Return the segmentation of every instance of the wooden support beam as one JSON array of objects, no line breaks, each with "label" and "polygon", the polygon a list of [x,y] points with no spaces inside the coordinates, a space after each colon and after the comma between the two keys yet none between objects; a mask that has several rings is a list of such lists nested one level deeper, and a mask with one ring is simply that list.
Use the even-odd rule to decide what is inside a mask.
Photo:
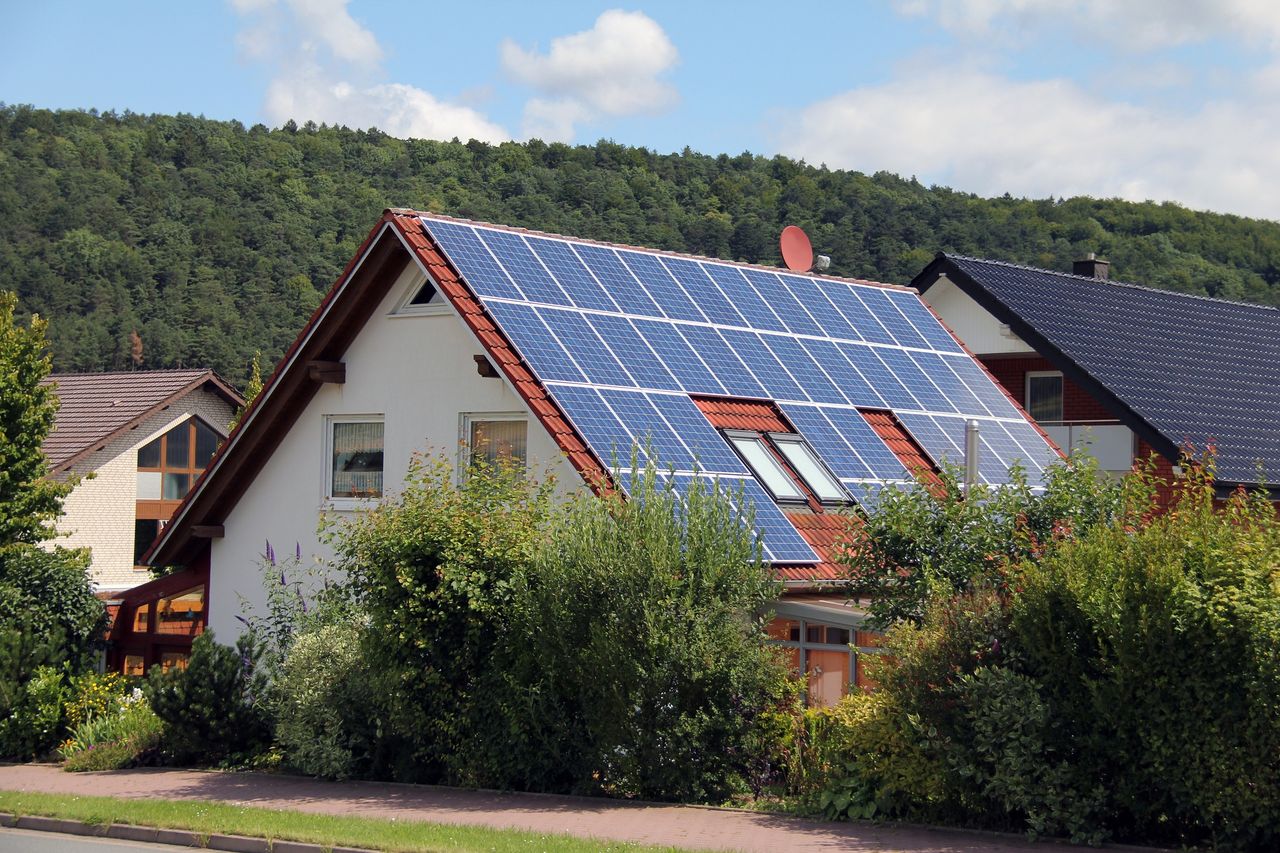
[{"label": "wooden support beam", "polygon": [[311,379],[322,383],[345,384],[345,363],[337,361],[309,361],[308,366],[308,374]]},{"label": "wooden support beam", "polygon": [[224,525],[194,525],[191,529],[191,534],[194,538],[205,539],[217,539],[224,538],[225,532]]},{"label": "wooden support beam", "polygon": [[476,364],[478,373],[481,377],[492,378],[498,377],[499,373],[486,356],[482,354],[477,354],[472,357]]}]

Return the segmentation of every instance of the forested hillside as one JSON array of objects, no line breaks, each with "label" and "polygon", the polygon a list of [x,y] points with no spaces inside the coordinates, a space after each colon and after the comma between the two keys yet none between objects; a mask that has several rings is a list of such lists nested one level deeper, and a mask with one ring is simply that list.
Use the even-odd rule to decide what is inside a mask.
[{"label": "forested hillside", "polygon": [[784,224],[801,224],[837,273],[906,284],[939,249],[1069,270],[1072,258],[1093,250],[1112,260],[1114,277],[1147,285],[1266,303],[1280,303],[1280,224],[1160,205],[1080,198],[1067,200],[985,199],[889,174],[835,171],[779,157],[662,154],[607,142],[575,147],[536,141],[498,145],[394,139],[376,131],[288,125],[278,130],[193,117],[54,111],[0,105],[0,289],[18,290],[21,310],[49,317],[55,365],[62,371],[211,365],[234,382],[244,381],[253,352],[277,359],[386,206],[410,207],[560,233],[767,263],[777,260],[776,237]]}]

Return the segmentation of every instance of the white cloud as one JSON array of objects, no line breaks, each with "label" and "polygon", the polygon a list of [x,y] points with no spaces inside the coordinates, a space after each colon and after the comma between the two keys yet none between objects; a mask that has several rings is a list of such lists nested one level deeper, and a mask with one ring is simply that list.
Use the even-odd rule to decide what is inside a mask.
[{"label": "white cloud", "polygon": [[952,68],[911,70],[887,84],[856,89],[816,103],[787,116],[775,133],[779,151],[814,162],[865,171],[889,170],[983,194],[1118,196],[1130,200],[1173,199],[1189,206],[1280,219],[1280,109],[1259,98],[1213,103],[1187,113],[1105,100],[1066,80],[1014,81],[978,69]]},{"label": "white cloud", "polygon": [[571,139],[575,125],[599,115],[629,115],[655,113],[669,107],[679,99],[674,87],[659,78],[678,62],[678,52],[660,25],[641,12],[610,10],[600,14],[591,29],[553,39],[547,53],[523,48],[508,38],[501,46],[501,62],[509,76],[548,97],[534,98],[525,106],[525,134],[560,140]]},{"label": "white cloud", "polygon": [[1015,34],[1048,28],[1070,30],[1078,35],[1144,49],[1195,42],[1214,36],[1225,35],[1261,42],[1272,47],[1280,45],[1280,5],[1273,0],[895,0],[894,6],[904,15],[929,17],[951,31],[968,35],[990,35],[1005,29]]},{"label": "white cloud", "polygon": [[248,21],[237,37],[245,57],[271,66],[275,73],[264,102],[264,114],[270,122],[279,124],[291,119],[362,127],[376,127],[395,136],[441,139],[459,138],[498,142],[510,138],[505,130],[471,107],[449,103],[414,85],[381,81],[384,53],[375,36],[348,13],[348,0],[231,0],[233,8]]}]

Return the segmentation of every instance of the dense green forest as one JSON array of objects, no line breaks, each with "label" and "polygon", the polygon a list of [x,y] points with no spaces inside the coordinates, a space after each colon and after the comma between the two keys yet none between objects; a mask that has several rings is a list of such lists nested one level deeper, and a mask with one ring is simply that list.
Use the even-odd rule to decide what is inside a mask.
[{"label": "dense green forest", "polygon": [[1153,286],[1271,304],[1280,303],[1280,223],[1186,210],[1176,205],[1088,199],[986,199],[890,174],[831,170],[782,157],[664,154],[603,141],[589,147],[530,142],[491,144],[396,139],[374,130],[289,124],[278,130],[195,117],[46,110],[0,104],[0,288],[18,291],[21,311],[48,317],[55,365],[61,371],[209,365],[236,383],[245,380],[254,351],[277,359],[385,207],[408,207],[573,235],[766,263],[777,262],[776,236],[785,224],[800,224],[839,274],[907,284],[938,249],[1068,270],[1072,259],[1093,250],[1113,261],[1113,277]]}]

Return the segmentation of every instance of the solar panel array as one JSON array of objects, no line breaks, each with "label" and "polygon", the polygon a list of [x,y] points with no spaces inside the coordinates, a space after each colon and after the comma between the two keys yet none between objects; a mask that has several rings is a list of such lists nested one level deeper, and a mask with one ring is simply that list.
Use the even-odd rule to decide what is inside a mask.
[{"label": "solar panel array", "polygon": [[981,474],[988,483],[1005,482],[1009,465],[1019,461],[1034,480],[1056,454],[982,369],[966,354],[913,292],[598,244],[424,217],[424,225],[588,443],[607,462],[628,469],[633,446],[639,444],[677,482],[694,475],[740,483],[756,506],[755,524],[762,534],[767,558],[775,562],[807,562],[818,558],[691,399],[690,394],[774,400],[856,499],[870,503],[881,484],[912,481],[904,466],[863,419],[858,408],[891,409],[935,461],[962,459],[964,421],[978,418],[984,443]]}]

